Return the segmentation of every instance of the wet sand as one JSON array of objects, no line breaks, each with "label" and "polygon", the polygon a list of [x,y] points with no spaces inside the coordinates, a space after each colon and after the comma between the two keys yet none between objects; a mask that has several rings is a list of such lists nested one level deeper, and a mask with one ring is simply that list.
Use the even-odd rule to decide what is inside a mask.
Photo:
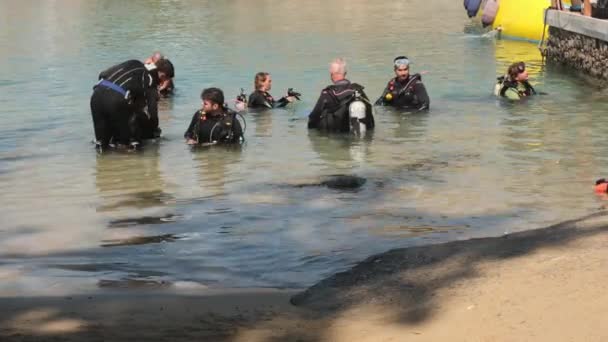
[{"label": "wet sand", "polygon": [[26,298],[0,297],[0,341],[9,341],[331,341],[608,341],[608,252],[608,217],[604,212],[546,228],[492,238],[475,239],[428,246],[393,250],[368,258],[348,271],[331,276],[305,291],[261,289],[234,290],[217,292],[207,289],[185,291],[132,289],[55,297],[30,296]]}]

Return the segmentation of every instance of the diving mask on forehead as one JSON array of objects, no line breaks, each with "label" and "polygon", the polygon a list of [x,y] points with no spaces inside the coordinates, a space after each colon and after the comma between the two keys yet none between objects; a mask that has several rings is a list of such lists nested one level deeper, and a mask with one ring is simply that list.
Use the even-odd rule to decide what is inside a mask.
[{"label": "diving mask on forehead", "polygon": [[409,66],[410,62],[408,58],[406,57],[399,57],[395,59],[394,62],[395,67],[405,66]]}]

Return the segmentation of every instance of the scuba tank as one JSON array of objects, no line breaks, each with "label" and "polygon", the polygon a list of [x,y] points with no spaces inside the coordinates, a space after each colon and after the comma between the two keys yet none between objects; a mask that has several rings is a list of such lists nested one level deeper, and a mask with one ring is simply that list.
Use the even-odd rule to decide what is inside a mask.
[{"label": "scuba tank", "polygon": [[350,104],[349,109],[350,132],[358,136],[365,134],[366,130],[366,124],[361,120],[364,120],[366,116],[366,111],[367,109],[365,103],[361,97],[361,94],[355,90],[354,99]]},{"label": "scuba tank", "polygon": [[506,76],[501,76],[497,78],[497,82],[495,85],[493,94],[498,97],[502,96],[501,95],[501,92]]}]

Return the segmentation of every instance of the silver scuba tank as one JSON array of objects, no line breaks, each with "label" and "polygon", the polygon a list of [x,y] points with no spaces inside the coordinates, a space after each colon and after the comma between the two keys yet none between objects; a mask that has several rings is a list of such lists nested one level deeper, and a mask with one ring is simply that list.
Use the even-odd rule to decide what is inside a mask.
[{"label": "silver scuba tank", "polygon": [[358,91],[355,91],[355,100],[350,103],[349,107],[350,129],[352,134],[359,135],[363,135],[366,131],[366,124],[361,120],[364,120],[366,115],[366,106],[360,95]]}]

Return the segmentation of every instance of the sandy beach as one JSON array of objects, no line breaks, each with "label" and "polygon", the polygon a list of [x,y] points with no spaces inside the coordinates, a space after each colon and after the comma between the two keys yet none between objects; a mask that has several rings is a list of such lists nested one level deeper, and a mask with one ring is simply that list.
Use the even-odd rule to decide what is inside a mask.
[{"label": "sandy beach", "polygon": [[608,341],[608,293],[606,284],[608,280],[608,215],[602,212],[587,217],[562,223],[551,227],[492,238],[475,239],[421,247],[398,249],[370,257],[349,270],[323,280],[306,290],[249,289],[224,291],[201,289],[187,291],[134,289],[69,296],[1,297],[0,302],[0,340],[7,341],[406,341]]}]

